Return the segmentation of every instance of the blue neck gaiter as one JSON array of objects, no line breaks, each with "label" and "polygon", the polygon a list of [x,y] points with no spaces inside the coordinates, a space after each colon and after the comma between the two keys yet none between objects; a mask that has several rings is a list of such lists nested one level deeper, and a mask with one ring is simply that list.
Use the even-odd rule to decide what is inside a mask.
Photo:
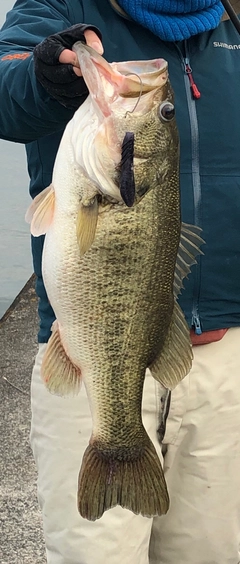
[{"label": "blue neck gaiter", "polygon": [[219,24],[224,11],[222,3],[218,0],[117,0],[122,9],[134,20],[151,31],[165,41],[177,41],[187,39],[196,34],[216,28]]}]

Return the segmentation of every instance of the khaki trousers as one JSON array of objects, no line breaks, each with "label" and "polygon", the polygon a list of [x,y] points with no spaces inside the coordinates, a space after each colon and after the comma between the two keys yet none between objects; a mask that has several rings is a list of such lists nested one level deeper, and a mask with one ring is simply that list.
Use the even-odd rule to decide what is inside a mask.
[{"label": "khaki trousers", "polygon": [[[32,386],[32,419],[31,442],[38,470],[38,494],[42,512],[48,564],[239,564],[240,560],[240,327],[229,330],[220,342],[194,347],[194,361],[192,371],[173,392],[164,442],[168,449],[163,462],[171,501],[170,510],[166,516],[150,519],[134,515],[130,511],[117,507],[106,512],[102,518],[94,523],[81,518],[76,507],[76,495],[78,474],[82,456],[91,434],[91,419],[84,385],[78,397],[69,399],[52,396],[45,388],[40,377],[40,367],[45,345],[40,346],[33,371]],[[161,453],[156,434],[160,405],[161,389],[147,371],[143,402],[143,418],[145,426],[161,457]]]}]

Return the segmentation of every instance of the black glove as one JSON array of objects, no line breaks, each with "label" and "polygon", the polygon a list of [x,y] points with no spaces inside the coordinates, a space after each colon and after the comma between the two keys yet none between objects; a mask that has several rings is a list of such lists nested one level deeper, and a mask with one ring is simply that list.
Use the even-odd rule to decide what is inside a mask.
[{"label": "black glove", "polygon": [[61,32],[48,37],[34,48],[34,59],[35,73],[38,80],[51,97],[55,98],[57,101],[69,109],[76,110],[86,98],[88,94],[88,90],[85,82],[83,78],[76,75],[71,64],[63,64],[59,62],[59,56],[64,49],[72,49],[73,44],[78,41],[86,42],[84,34],[84,30],[91,29],[102,39],[101,33],[95,26],[84,24],[77,24]]}]

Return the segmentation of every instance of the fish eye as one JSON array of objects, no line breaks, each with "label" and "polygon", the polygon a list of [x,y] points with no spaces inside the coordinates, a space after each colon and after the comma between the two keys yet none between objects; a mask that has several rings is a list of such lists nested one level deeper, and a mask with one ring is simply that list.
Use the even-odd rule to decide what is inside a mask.
[{"label": "fish eye", "polygon": [[159,110],[160,118],[164,121],[168,122],[172,120],[174,118],[175,114],[175,108],[173,104],[171,102],[165,101],[160,106]]}]

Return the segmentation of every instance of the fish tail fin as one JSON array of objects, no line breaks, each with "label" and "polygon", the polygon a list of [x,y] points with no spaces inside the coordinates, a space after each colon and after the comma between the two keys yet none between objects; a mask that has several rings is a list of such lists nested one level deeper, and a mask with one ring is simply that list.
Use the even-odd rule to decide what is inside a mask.
[{"label": "fish tail fin", "polygon": [[134,513],[149,517],[165,514],[169,507],[169,499],[162,467],[154,446],[148,437],[148,442],[142,448],[138,455],[131,459],[129,454],[119,451],[119,457],[107,455],[104,451],[99,450],[93,443],[89,445],[85,452],[79,476],[78,493],[78,509],[81,516],[89,520],[93,521],[101,517],[106,510],[119,505],[130,510]]}]

